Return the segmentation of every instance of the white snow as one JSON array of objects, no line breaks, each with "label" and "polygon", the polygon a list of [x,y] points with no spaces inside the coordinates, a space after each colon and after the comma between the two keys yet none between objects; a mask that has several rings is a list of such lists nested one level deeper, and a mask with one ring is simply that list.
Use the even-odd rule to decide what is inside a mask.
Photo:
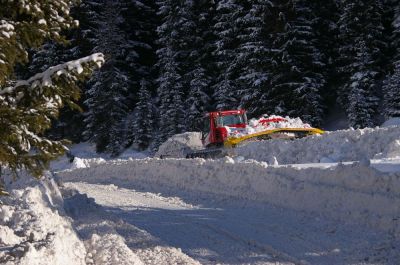
[{"label": "white snow", "polygon": [[159,147],[157,153],[154,155],[157,157],[186,157],[186,153],[187,154],[194,150],[198,150],[203,148],[201,140],[201,133],[197,132],[185,132],[187,133],[179,134],[175,135],[170,138]]},{"label": "white snow", "polygon": [[312,128],[309,124],[305,123],[299,118],[291,118],[287,116],[285,117],[274,115],[263,115],[259,118],[250,119],[246,128],[238,128],[225,126],[230,137],[241,137],[246,135],[264,131],[282,128]]},{"label": "white snow", "polygon": [[24,177],[10,185],[10,196],[5,197],[1,197],[0,210],[0,262],[6,264],[51,264],[74,265],[85,264],[86,249],[83,244],[79,239],[72,226],[70,219],[66,217],[63,208],[63,200],[56,184],[51,178],[47,177],[42,181],[38,181]]},{"label": "white snow", "polygon": [[46,25],[47,23],[45,19],[40,19],[38,22],[38,24],[42,25]]},{"label": "white snow", "polygon": [[[29,258],[32,264],[44,257],[54,264],[292,264],[397,264],[400,258],[400,146],[400,127],[393,127],[329,132],[323,135],[288,141],[276,140],[245,143],[234,149],[236,156],[213,160],[164,158],[140,158],[147,155],[128,150],[122,158],[112,159],[95,154],[93,146],[86,144],[71,146],[70,151],[75,157],[71,163],[65,157],[52,164],[58,183],[63,183],[63,199],[51,177],[42,182],[34,181],[24,188],[16,182],[12,185],[11,196],[4,199],[0,205],[0,261],[22,264]],[[187,150],[201,148],[200,133],[188,133],[175,136],[164,143],[159,152],[172,156],[183,156]],[[68,262],[59,263],[62,257]]]},{"label": "white snow", "polygon": [[80,59],[71,61],[51,67],[45,71],[37,74],[33,76],[27,80],[21,80],[16,82],[15,86],[11,87],[7,87],[0,91],[0,95],[13,92],[17,88],[21,86],[26,86],[31,88],[35,88],[39,83],[43,86],[52,86],[52,78],[54,74],[60,75],[65,74],[63,75],[68,75],[67,69],[70,71],[74,71],[80,74],[83,70],[82,64],[92,62],[96,63],[99,68],[104,62],[104,55],[101,53],[96,53],[89,56],[81,58]]},{"label": "white snow", "polygon": [[339,165],[325,169],[308,167],[303,169],[290,166],[282,167],[272,167],[260,162],[254,161],[236,162],[229,157],[228,160],[178,159],[169,159],[163,160],[155,159],[111,161],[103,164],[93,165],[88,168],[59,172],[59,176],[65,181],[78,181],[83,179],[91,183],[108,183],[111,178],[113,183],[120,185],[124,183],[146,183],[197,192],[207,192],[219,195],[230,196],[265,202],[293,209],[319,213],[344,222],[355,222],[388,231],[395,229],[397,234],[400,233],[400,226],[399,221],[393,221],[393,216],[400,216],[400,176],[379,172],[373,168],[359,164]]},{"label": "white snow", "polygon": [[317,135],[289,141],[285,140],[263,141],[251,142],[241,145],[234,150],[237,154],[248,159],[254,159],[260,161],[265,161],[271,163],[275,157],[280,164],[293,164],[310,163],[331,162],[354,161],[365,159],[369,159],[387,157],[394,157],[400,154],[397,150],[398,142],[400,139],[400,127],[391,127],[389,128],[380,128],[370,129],[372,128],[353,130],[344,130],[331,132],[327,132],[322,135]]},{"label": "white snow", "polygon": [[13,25],[9,22],[5,20],[0,20],[0,34],[1,32],[0,39],[2,39],[4,35],[5,38],[11,38],[11,36],[15,35],[14,29],[15,30]]},{"label": "white snow", "polygon": [[400,126],[400,118],[396,117],[397,118],[392,118],[384,122],[381,126],[382,127]]},{"label": "white snow", "polygon": [[312,127],[307,123],[305,123],[299,118],[291,118],[287,116],[285,117],[274,115],[262,115],[260,118],[256,119],[250,119],[249,121],[249,125],[255,129],[256,131],[269,130],[279,128],[308,128]]}]

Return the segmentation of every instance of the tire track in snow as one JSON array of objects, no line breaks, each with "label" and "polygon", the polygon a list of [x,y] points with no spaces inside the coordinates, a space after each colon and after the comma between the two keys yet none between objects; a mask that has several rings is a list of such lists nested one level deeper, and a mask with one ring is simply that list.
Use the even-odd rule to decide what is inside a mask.
[{"label": "tire track in snow", "polygon": [[[111,185],[81,183],[67,183],[94,198],[97,203],[106,207],[108,212],[130,224],[146,231],[171,247],[182,249],[184,253],[205,264],[258,264],[266,264],[283,262],[287,264],[335,264],[356,262],[374,254],[371,250],[373,239],[363,235],[364,231],[355,231],[353,227],[345,229],[336,227],[337,223],[328,223],[313,221],[314,217],[305,217],[286,209],[276,209],[270,206],[264,205],[260,208],[255,207],[255,202],[239,200],[239,204],[222,198],[210,197],[194,198],[193,193],[188,197],[177,191],[178,197],[167,197],[157,194],[146,192],[140,192]],[[127,241],[131,240],[128,235],[119,232]],[[198,205],[204,203],[211,207]],[[114,192],[107,192],[111,188]]]},{"label": "tire track in snow", "polygon": [[[91,197],[95,198],[96,202],[106,208],[108,212],[116,218],[119,218],[132,225],[148,232],[162,241],[172,247],[181,249],[184,253],[205,264],[304,264],[289,255],[253,240],[247,240],[231,233],[214,225],[208,224],[206,218],[215,218],[209,215],[202,216],[191,212],[200,208],[176,199],[163,197],[158,194],[151,194],[147,192],[139,192],[132,190],[124,189],[120,189],[113,185],[105,185],[81,183],[65,183],[67,187],[78,189],[81,192],[87,193]],[[152,212],[157,204],[159,207],[160,212],[150,216],[146,214],[141,215],[140,212]],[[203,222],[197,221],[203,217],[205,218]],[[120,236],[127,236],[126,234],[119,232]],[[127,202],[131,203],[131,207],[127,207]],[[167,223],[172,224],[165,227],[162,226]],[[146,203],[151,206],[148,209]],[[129,243],[129,237],[125,239]],[[178,223],[177,227],[173,223]],[[106,192],[112,190],[112,193]],[[121,203],[121,207],[117,206]]]}]

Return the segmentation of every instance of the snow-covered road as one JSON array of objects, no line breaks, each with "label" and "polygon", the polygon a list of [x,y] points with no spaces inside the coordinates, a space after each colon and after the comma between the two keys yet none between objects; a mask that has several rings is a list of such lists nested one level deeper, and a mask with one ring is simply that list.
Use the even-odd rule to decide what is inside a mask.
[{"label": "snow-covered road", "polygon": [[[182,252],[203,264],[325,264],[384,263],[392,254],[386,252],[392,243],[390,238],[381,233],[376,233],[351,225],[344,226],[340,223],[327,220],[317,215],[308,215],[304,213],[277,207],[264,203],[205,194],[198,196],[176,190],[164,190],[163,194],[143,190],[140,186],[135,189],[106,184],[91,184],[83,182],[67,182],[64,187],[78,190],[95,199],[96,203],[103,206],[95,210],[97,217],[104,220],[108,216],[121,220],[158,238],[160,246],[165,246],[182,249]],[[131,235],[125,230],[121,230],[119,234],[124,237],[130,247],[136,252],[141,238],[137,236],[135,244],[130,245]],[[74,218],[83,228],[85,221],[81,214],[74,214]],[[185,265],[193,261],[185,260]],[[73,205],[80,204],[75,201]]]},{"label": "snow-covered road", "polygon": [[[0,263],[11,264],[113,265],[144,264],[364,264],[400,265],[400,127],[341,131],[290,141],[264,141],[246,144],[235,149],[236,156],[213,160],[145,157],[145,154],[126,154],[119,159],[112,159],[95,154],[87,145],[77,146],[72,152],[76,157],[72,163],[65,157],[51,164],[55,173],[40,181],[27,178],[9,182],[10,195],[0,203]],[[169,150],[177,147],[173,144],[163,146]],[[62,186],[61,193],[56,182]]]}]

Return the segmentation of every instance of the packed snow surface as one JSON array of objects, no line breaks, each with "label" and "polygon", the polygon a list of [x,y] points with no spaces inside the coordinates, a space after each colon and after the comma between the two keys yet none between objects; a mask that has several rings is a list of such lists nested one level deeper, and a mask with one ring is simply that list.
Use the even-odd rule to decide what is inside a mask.
[{"label": "packed snow surface", "polygon": [[[288,141],[279,140],[250,142],[235,148],[236,156],[214,160],[165,158],[137,158],[147,156],[132,152],[124,154],[124,159],[113,159],[96,155],[87,144],[71,147],[72,158],[63,158],[52,165],[56,171],[56,181],[63,184],[61,196],[53,180],[25,188],[14,186],[12,194],[0,203],[0,260],[12,264],[25,264],[24,260],[50,260],[53,264],[400,264],[400,127],[395,127],[330,132],[323,135]],[[164,154],[181,155],[178,145],[191,149],[199,148],[199,134],[187,133],[176,137],[163,147]],[[59,235],[66,235],[70,244],[65,246]],[[66,250],[59,254],[60,246]],[[59,257],[68,261],[60,263]],[[24,247],[33,243],[33,248]]]},{"label": "packed snow surface", "polygon": [[85,264],[86,252],[84,245],[75,232],[70,219],[66,217],[63,207],[63,200],[60,192],[52,177],[47,177],[41,181],[23,178],[16,182],[14,182],[10,188],[10,196],[1,198],[0,209],[0,264],[24,264],[28,265],[39,264],[55,264],[74,265]]},{"label": "packed snow surface", "polygon": [[[58,186],[50,174],[40,181],[25,177],[7,186],[11,191],[9,196],[1,198],[0,211],[0,264],[42,265],[76,265],[83,264],[110,265],[175,264],[200,264],[174,247],[163,246],[160,240],[137,228],[109,215],[91,199],[85,195],[77,193],[74,189],[66,189],[62,197]],[[102,190],[103,194],[107,194],[115,189],[113,185]],[[118,230],[124,231],[124,236],[128,231],[133,238],[124,238]]]},{"label": "packed snow surface", "polygon": [[187,133],[178,134],[171,137],[165,142],[160,146],[155,156],[158,157],[186,157],[186,155],[194,150],[198,150],[203,148],[201,140],[201,133],[197,132],[185,132]]},{"label": "packed snow surface", "polygon": [[315,168],[297,168],[293,166],[281,167],[271,167],[262,162],[250,161],[235,162],[231,157],[222,160],[152,159],[143,160],[113,161],[99,164],[86,168],[60,172],[59,176],[68,181],[78,181],[82,179],[91,183],[104,182],[108,183],[110,178],[115,183],[152,183],[173,188],[199,192],[207,192],[219,195],[230,196],[269,203],[293,209],[319,213],[341,221],[358,223],[388,231],[392,231],[400,235],[400,220],[394,220],[393,216],[400,216],[400,176],[381,172],[360,163],[345,165],[338,165],[327,169]]},{"label": "packed snow surface", "polygon": [[381,126],[381,127],[385,127],[400,126],[400,118],[396,117],[397,118],[392,118],[384,122]]},{"label": "packed snow surface", "polygon": [[261,161],[271,162],[275,157],[280,164],[316,163],[350,161],[356,161],[368,159],[390,158],[400,156],[400,127],[390,127],[386,128],[372,128],[352,130],[346,130],[330,132],[326,132],[322,135],[316,135],[290,141],[282,140],[266,141],[250,142],[243,145],[239,146],[234,150],[237,154],[246,158]]}]

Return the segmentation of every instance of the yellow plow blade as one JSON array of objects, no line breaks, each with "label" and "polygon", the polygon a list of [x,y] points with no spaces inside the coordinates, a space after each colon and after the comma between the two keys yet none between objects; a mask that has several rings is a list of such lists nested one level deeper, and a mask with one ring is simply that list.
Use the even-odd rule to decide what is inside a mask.
[{"label": "yellow plow blade", "polygon": [[234,147],[238,144],[246,140],[263,136],[271,135],[277,133],[293,132],[296,133],[305,133],[305,135],[312,135],[323,134],[324,132],[323,130],[315,128],[278,128],[276,129],[268,130],[255,133],[239,137],[230,137],[225,140],[224,145],[226,147]]}]

